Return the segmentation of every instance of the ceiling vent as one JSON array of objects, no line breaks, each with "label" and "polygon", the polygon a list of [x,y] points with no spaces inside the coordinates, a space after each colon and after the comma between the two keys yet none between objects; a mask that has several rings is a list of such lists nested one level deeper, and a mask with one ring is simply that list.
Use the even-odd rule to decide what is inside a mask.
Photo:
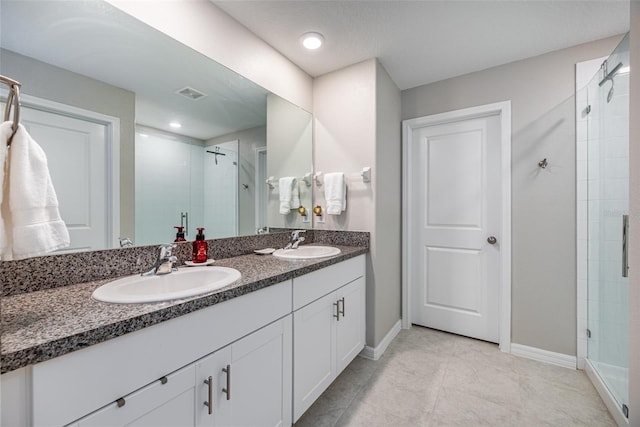
[{"label": "ceiling vent", "polygon": [[192,100],[197,100],[206,97],[207,95],[191,87],[187,86],[175,92],[178,94]]}]

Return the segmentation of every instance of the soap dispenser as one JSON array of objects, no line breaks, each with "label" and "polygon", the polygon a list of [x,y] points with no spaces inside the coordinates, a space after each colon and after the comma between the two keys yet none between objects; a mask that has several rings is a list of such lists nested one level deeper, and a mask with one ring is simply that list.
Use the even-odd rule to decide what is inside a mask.
[{"label": "soap dispenser", "polygon": [[182,226],[174,226],[174,227],[177,231],[175,240],[173,241],[176,242],[181,242],[186,241],[184,231],[184,227]]},{"label": "soap dispenser", "polygon": [[198,232],[196,239],[193,243],[193,247],[192,260],[193,263],[202,263],[207,262],[208,258],[207,251],[208,248],[207,243],[205,240],[205,235],[203,234],[204,228],[200,227],[197,228]]}]

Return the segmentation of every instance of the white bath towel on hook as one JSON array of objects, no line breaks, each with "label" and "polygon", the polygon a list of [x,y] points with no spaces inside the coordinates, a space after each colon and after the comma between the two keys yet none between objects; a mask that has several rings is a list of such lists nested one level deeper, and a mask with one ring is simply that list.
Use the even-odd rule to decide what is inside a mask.
[{"label": "white bath towel on hook", "polygon": [[279,195],[280,207],[279,212],[284,215],[289,214],[292,209],[297,209],[300,205],[298,181],[296,177],[284,177],[279,179]]},{"label": "white bath towel on hook", "polygon": [[341,172],[336,172],[334,173],[329,173],[325,174],[324,181],[325,198],[327,206],[326,209],[328,215],[339,215],[346,210],[346,196],[347,192],[345,174]]},{"label": "white bath towel on hook", "polygon": [[0,260],[4,259],[3,254],[7,251],[10,246],[10,243],[6,231],[5,222],[4,205],[3,201],[6,199],[8,205],[8,184],[8,180],[4,180],[8,172],[7,167],[7,156],[8,150],[7,145],[7,141],[12,131],[12,122],[5,122],[0,125]]},{"label": "white bath towel on hook", "polygon": [[[5,190],[2,202],[2,214],[8,245],[0,256],[2,260],[16,260],[45,254],[68,246],[71,240],[65,224],[60,216],[57,197],[49,172],[46,155],[42,149],[31,137],[23,126],[19,125],[8,152],[5,179]],[[4,125],[0,130],[0,144],[6,145],[7,139],[11,133]]]}]

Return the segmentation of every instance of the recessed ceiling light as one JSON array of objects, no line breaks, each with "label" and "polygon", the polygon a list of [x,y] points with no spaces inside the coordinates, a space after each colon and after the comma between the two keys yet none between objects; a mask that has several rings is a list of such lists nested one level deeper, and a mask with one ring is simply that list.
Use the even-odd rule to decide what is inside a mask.
[{"label": "recessed ceiling light", "polygon": [[313,50],[320,48],[324,42],[324,38],[322,34],[315,32],[309,32],[302,35],[301,40],[302,44],[306,49]]},{"label": "recessed ceiling light", "polygon": [[180,128],[182,127],[181,123],[177,122],[173,122],[169,123],[169,126],[173,128]]}]

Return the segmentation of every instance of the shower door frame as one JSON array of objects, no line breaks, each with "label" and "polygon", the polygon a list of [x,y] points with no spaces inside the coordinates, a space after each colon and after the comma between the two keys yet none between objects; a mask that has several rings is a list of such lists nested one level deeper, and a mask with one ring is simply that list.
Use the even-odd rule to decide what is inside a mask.
[{"label": "shower door frame", "polygon": [[628,425],[628,420],[623,413],[620,403],[611,391],[599,372],[595,368],[588,356],[588,331],[589,327],[588,308],[588,294],[589,242],[588,237],[589,191],[587,183],[589,179],[587,166],[589,149],[587,116],[590,112],[589,101],[586,95],[586,88],[598,72],[604,61],[609,59],[611,55],[576,64],[576,211],[576,224],[577,254],[576,258],[577,320],[577,360],[579,369],[583,369],[598,392],[610,413],[618,425]]}]

